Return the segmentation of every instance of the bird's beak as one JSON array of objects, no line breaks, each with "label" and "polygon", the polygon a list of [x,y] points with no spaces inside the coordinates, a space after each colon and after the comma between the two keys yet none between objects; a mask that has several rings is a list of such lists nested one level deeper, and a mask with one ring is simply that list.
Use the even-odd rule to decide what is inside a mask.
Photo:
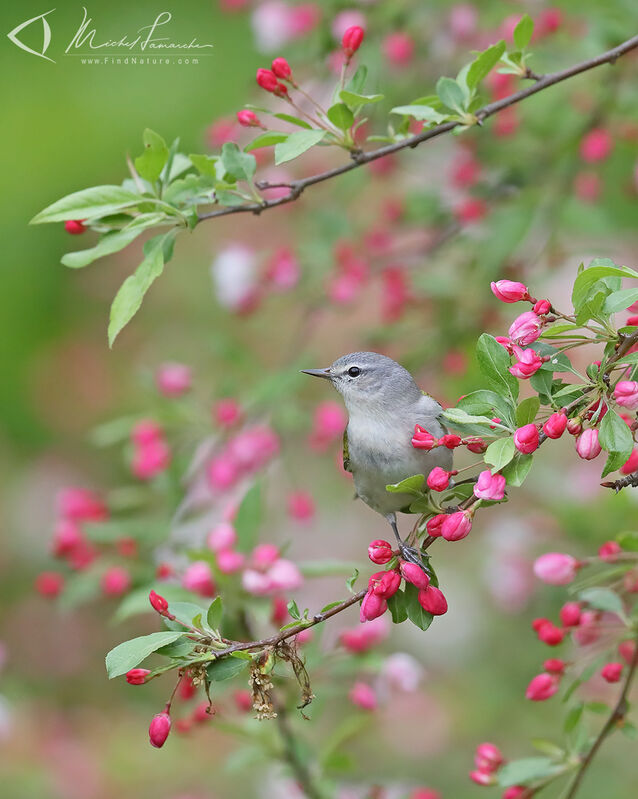
[{"label": "bird's beak", "polygon": [[303,373],[313,376],[326,379],[331,379],[330,368],[326,368],[322,369],[317,369],[299,370]]}]

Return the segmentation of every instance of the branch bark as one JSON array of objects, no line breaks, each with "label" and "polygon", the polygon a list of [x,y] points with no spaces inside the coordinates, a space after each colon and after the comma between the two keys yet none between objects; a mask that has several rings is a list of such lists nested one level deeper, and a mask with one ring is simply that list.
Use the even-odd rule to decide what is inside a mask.
[{"label": "branch bark", "polygon": [[[265,210],[287,204],[298,199],[306,188],[342,175],[368,163],[408,148],[414,148],[424,142],[450,132],[462,123],[447,122],[396,143],[389,144],[367,153],[356,153],[352,155],[352,161],[341,166],[291,182],[289,194],[279,198],[216,210],[200,215],[197,222],[205,220],[238,213],[248,213],[259,214]],[[617,59],[638,47],[638,34],[616,47],[597,56],[562,70],[542,76],[528,76],[535,80],[534,84],[502,99],[486,105],[477,111],[476,115],[479,126],[486,119],[496,113],[556,84],[605,64],[614,64]]]}]

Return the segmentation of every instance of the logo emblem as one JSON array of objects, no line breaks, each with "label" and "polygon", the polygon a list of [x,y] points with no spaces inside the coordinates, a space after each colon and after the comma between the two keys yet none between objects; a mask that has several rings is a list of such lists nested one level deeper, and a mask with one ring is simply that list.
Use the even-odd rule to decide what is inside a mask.
[{"label": "logo emblem", "polygon": [[[51,29],[45,17],[56,9],[53,9],[49,11],[28,20],[20,24],[9,33],[7,35],[11,42],[26,52],[45,59],[53,63],[55,63],[52,59],[45,55],[51,41]],[[32,24],[37,22],[41,19],[43,30],[42,48],[40,52],[31,48],[19,40],[17,36],[20,32]]]}]

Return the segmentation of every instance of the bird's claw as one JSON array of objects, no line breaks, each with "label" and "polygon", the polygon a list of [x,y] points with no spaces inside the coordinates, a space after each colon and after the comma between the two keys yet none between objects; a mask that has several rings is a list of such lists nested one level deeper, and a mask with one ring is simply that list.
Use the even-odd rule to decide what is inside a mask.
[{"label": "bird's claw", "polygon": [[399,550],[402,560],[418,565],[428,576],[431,576],[431,572],[423,562],[420,550],[405,543],[401,542],[399,546]]}]

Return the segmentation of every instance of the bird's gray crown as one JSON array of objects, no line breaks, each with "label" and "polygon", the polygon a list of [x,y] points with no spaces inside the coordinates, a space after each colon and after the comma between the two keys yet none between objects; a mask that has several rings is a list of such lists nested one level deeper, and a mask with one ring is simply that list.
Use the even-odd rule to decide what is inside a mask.
[{"label": "bird's gray crown", "polygon": [[382,406],[397,408],[418,401],[421,396],[420,390],[407,370],[389,357],[373,352],[356,352],[340,357],[327,369],[327,375],[335,387],[342,395],[350,412],[354,410]]}]

